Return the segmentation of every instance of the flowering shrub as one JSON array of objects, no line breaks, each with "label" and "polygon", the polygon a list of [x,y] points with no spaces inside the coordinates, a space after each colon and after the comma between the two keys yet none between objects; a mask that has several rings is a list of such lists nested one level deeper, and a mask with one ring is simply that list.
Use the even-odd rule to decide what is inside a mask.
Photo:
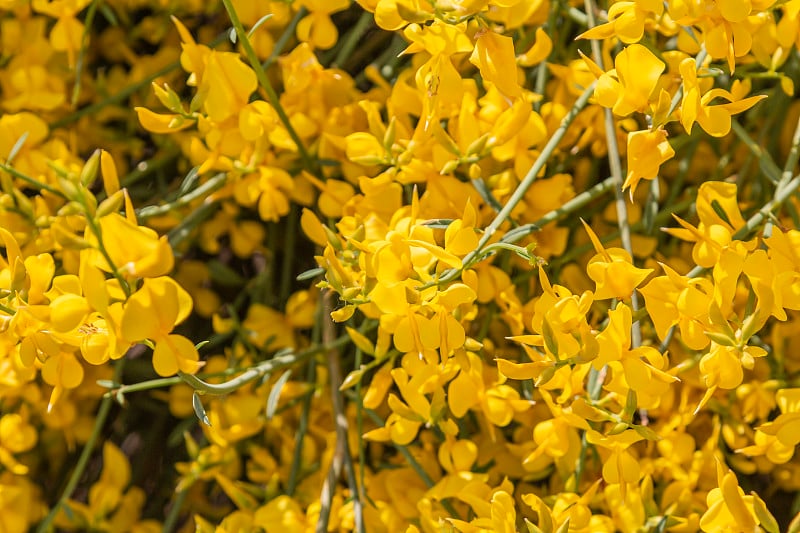
[{"label": "flowering shrub", "polygon": [[0,0],[0,531],[150,531],[589,532],[800,531],[800,201],[800,100],[800,0],[618,1],[614,3],[510,0],[219,0]]}]

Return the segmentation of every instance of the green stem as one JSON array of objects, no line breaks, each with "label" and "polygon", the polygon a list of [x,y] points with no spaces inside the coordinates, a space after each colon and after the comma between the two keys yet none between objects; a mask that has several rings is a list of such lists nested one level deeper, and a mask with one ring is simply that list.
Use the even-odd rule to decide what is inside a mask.
[{"label": "green stem", "polygon": [[220,202],[216,201],[202,203],[199,208],[193,211],[177,226],[168,232],[168,241],[173,249],[177,248],[191,233],[194,229],[204,221],[217,209]]},{"label": "green stem", "polygon": [[[84,446],[74,470],[68,481],[66,486],[59,499],[53,506],[48,514],[35,531],[38,533],[50,533],[52,524],[63,506],[71,496],[84,473],[96,444],[104,426],[114,400],[109,397],[104,397],[101,401],[90,436]],[[113,381],[118,381],[121,376],[124,360],[121,360],[115,365]]]},{"label": "green stem", "polygon": [[75,80],[71,100],[72,106],[77,105],[80,94],[82,82],[82,76],[87,46],[87,40],[90,33],[94,18],[99,4],[102,0],[93,0],[88,8],[84,22],[84,30],[81,39],[81,45],[76,62],[75,73]]},{"label": "green stem", "polygon": [[[428,488],[432,488],[435,484],[433,480],[424,469],[422,466],[411,453],[407,446],[402,445],[392,442],[390,442],[403,456],[406,461],[418,475]],[[385,421],[374,411],[370,409],[364,409],[368,416],[372,419],[374,423],[381,427],[385,426]],[[440,502],[445,509],[453,518],[460,519],[459,514],[448,500],[441,500]]]},{"label": "green stem", "polygon": [[297,205],[293,203],[286,219],[286,223],[280,279],[279,298],[279,304],[282,309],[285,306],[292,286],[293,272],[297,232],[297,226],[299,219]]},{"label": "green stem", "polygon": [[[611,110],[607,108],[604,111],[604,125],[606,137],[608,158],[611,175],[614,180],[615,204],[618,226],[623,247],[633,259],[633,249],[627,207],[623,190],[622,168],[614,118]],[[599,40],[592,39],[591,44],[594,60],[604,71],[603,58]],[[631,325],[632,348],[637,348],[641,343],[641,332],[638,322]],[[592,0],[584,0],[588,21],[588,28],[592,29],[595,25],[594,14],[594,6]],[[637,294],[635,290],[631,295],[631,306],[634,313],[639,307]]]},{"label": "green stem", "polygon": [[[293,454],[293,458],[290,469],[286,490],[288,496],[293,497],[298,483],[302,462],[302,458],[304,439],[308,429],[308,423],[313,396],[313,394],[307,394],[303,401],[302,409],[295,438],[295,444]],[[313,387],[316,374],[316,368],[314,364],[308,365],[307,382]]]},{"label": "green stem", "polygon": [[208,181],[170,203],[157,206],[148,206],[143,208],[138,211],[137,216],[144,220],[156,216],[164,215],[176,209],[187,206],[196,200],[207,197],[214,192],[220,189],[225,185],[227,178],[227,173],[222,172],[215,175],[208,179]]},{"label": "green stem", "polygon": [[348,32],[342,41],[342,45],[335,57],[333,61],[333,66],[341,67],[344,61],[348,59],[355,49],[359,41],[364,34],[373,22],[374,15],[368,11],[364,11],[359,18],[354,26]]},{"label": "green stem", "polygon": [[471,253],[477,255],[493,236],[498,229],[505,221],[523,198],[563,138],[569,126],[586,104],[593,93],[595,84],[589,86],[577,100],[570,111],[563,119],[559,127],[544,147],[542,151],[503,208],[484,231],[476,250]]},{"label": "green stem", "polygon": [[321,344],[297,353],[290,353],[283,355],[278,355],[269,360],[260,363],[248,369],[238,376],[226,382],[218,384],[208,383],[193,375],[178,371],[178,376],[200,393],[212,395],[226,395],[259,378],[264,375],[302,362],[314,356],[343,346],[351,342],[349,335],[344,335],[331,342]]},{"label": "green stem", "polygon": [[229,17],[250,64],[254,70],[259,83],[264,90],[270,103],[275,110],[294,143],[306,169],[314,174],[316,166],[306,149],[301,139],[292,125],[288,116],[282,106],[278,96],[267,77],[266,72],[261,64],[233,5],[231,0],[222,0]]},{"label": "green stem", "polygon": [[150,390],[167,387],[178,384],[183,382],[180,377],[175,377],[154,379],[127,385],[121,385],[118,387],[105,393],[104,397],[114,397],[121,394],[123,395],[129,393]]},{"label": "green stem", "polygon": [[21,180],[27,183],[37,189],[47,191],[63,199],[67,198],[60,190],[18,171],[12,167],[6,164],[0,163],[0,169]]},{"label": "green stem", "polygon": [[97,221],[87,213],[85,217],[86,221],[97,240],[97,247],[103,257],[107,263],[112,275],[119,283],[128,298],[132,293],[129,283],[122,276],[103,243],[102,231]]},{"label": "green stem", "polygon": [[615,180],[612,176],[608,178],[577,195],[565,203],[560,207],[549,212],[533,223],[522,225],[507,232],[500,241],[506,243],[515,243],[530,234],[539,231],[545,226],[577,211],[593,200],[603,195],[615,186]]},{"label": "green stem", "polygon": [[800,159],[800,118],[798,118],[798,122],[795,129],[792,140],[792,144],[784,166],[781,178],[778,184],[779,188],[783,186],[790,181],[794,169]]},{"label": "green stem", "polygon": [[169,511],[163,523],[162,529],[162,533],[170,533],[176,530],[177,522],[180,516],[180,512],[184,502],[188,494],[188,489],[184,489],[176,493],[176,494]]},{"label": "green stem", "polygon": [[484,247],[492,238],[496,232],[523,198],[563,138],[569,126],[586,104],[594,91],[595,82],[587,87],[561,122],[559,127],[547,143],[538,157],[504,206],[485,230],[475,250],[464,256],[461,269],[450,269],[443,274],[437,283],[449,281],[456,278],[461,271],[471,265],[481,256],[481,252]]},{"label": "green stem", "polygon": [[127,86],[118,92],[78,110],[73,113],[55,121],[50,124],[50,130],[61,128],[71,124],[86,116],[96,115],[98,111],[109,105],[122,102],[142,88],[149,85],[158,78],[170,73],[180,67],[180,61],[175,61],[158,70],[149,76]]},{"label": "green stem", "polygon": [[15,316],[16,312],[15,310],[2,304],[0,304],[0,311],[4,312],[11,316]]},{"label": "green stem", "polygon": [[782,174],[781,170],[774,161],[770,154],[759,146],[749,135],[742,125],[733,119],[731,126],[733,131],[759,161],[759,166],[766,176],[773,184],[777,184],[781,180]]},{"label": "green stem", "polygon": [[262,68],[266,70],[277,61],[289,40],[294,36],[296,27],[300,20],[308,14],[306,7],[300,7],[295,15],[281,35],[276,41],[270,54],[266,61],[262,64]]}]

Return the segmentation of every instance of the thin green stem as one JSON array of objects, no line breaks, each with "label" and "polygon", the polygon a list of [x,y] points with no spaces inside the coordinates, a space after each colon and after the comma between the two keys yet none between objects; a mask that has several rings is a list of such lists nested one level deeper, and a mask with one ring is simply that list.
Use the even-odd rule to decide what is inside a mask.
[{"label": "thin green stem", "polygon": [[13,309],[2,304],[0,304],[0,311],[7,313],[9,315],[13,316],[16,314],[16,310]]},{"label": "thin green stem", "polygon": [[251,66],[254,70],[259,83],[265,92],[268,99],[295,145],[305,168],[315,174],[316,164],[310,156],[303,143],[290,121],[288,116],[282,106],[278,96],[267,77],[266,72],[261,64],[233,5],[231,0],[222,0],[231,22],[237,34],[238,38]]},{"label": "thin green stem", "polygon": [[779,187],[783,186],[790,181],[795,167],[796,167],[800,158],[800,116],[793,135],[791,147],[784,166],[778,186]]},{"label": "thin green stem", "polygon": [[[343,381],[339,349],[331,348],[327,352],[329,375],[329,382],[334,418],[336,426],[336,450],[332,461],[329,482],[329,491],[321,501],[329,505],[323,505],[320,514],[320,520],[317,525],[317,531],[327,532],[327,517],[330,511],[330,501],[326,496],[334,494],[334,485],[343,465],[354,506],[354,513],[355,529],[360,533],[364,533],[363,509],[348,440],[348,425],[342,393],[339,389]],[[331,318],[331,314],[334,309],[335,292],[328,290],[323,297],[322,338],[324,344],[330,346],[335,342],[335,324]]]},{"label": "thin green stem", "polygon": [[114,397],[121,394],[123,395],[129,393],[157,389],[172,386],[183,382],[180,377],[171,377],[169,378],[162,378],[149,380],[131,384],[129,385],[121,385],[105,393],[104,397]]},{"label": "thin green stem", "polygon": [[[287,495],[291,497],[294,495],[299,479],[305,435],[307,434],[310,411],[313,398],[313,394],[309,394],[304,397],[301,414],[295,438],[295,444],[293,453],[293,457],[288,478],[286,491]],[[313,387],[316,374],[316,366],[312,364],[308,366],[307,381]]]},{"label": "thin green stem", "polygon": [[18,171],[12,167],[6,164],[0,163],[0,169],[23,181],[37,189],[49,192],[63,199],[67,199],[63,192],[58,189]]},{"label": "thin green stem", "polygon": [[107,263],[112,275],[119,283],[126,295],[128,298],[132,293],[130,286],[127,280],[124,279],[105,246],[103,241],[102,230],[97,221],[87,213],[85,217],[86,221],[97,240],[97,248]]},{"label": "thin green stem", "polygon": [[579,210],[590,202],[602,196],[614,187],[615,181],[614,177],[610,177],[598,183],[566,202],[560,207],[549,212],[533,223],[523,225],[508,231],[499,242],[514,243],[522,239],[528,235],[541,230],[545,226]]},{"label": "thin green stem", "polygon": [[[358,441],[359,481],[357,485],[359,489],[359,495],[363,503],[365,495],[366,455],[366,451],[363,440],[363,417],[364,411],[361,379],[356,384],[354,388],[356,408],[356,429]],[[356,346],[355,353],[355,357],[354,368],[359,369],[363,362],[363,352]]]},{"label": "thin green stem", "polygon": [[96,115],[98,111],[110,105],[122,102],[142,88],[149,85],[158,78],[170,73],[180,67],[180,61],[175,61],[158,70],[149,76],[127,86],[118,92],[85,107],[79,109],[71,114],[61,118],[55,121],[50,124],[50,130],[61,128],[69,125],[77,121],[86,116]]},{"label": "thin green stem", "polygon": [[[83,475],[93,451],[102,431],[114,400],[109,397],[104,397],[101,401],[91,433],[83,448],[75,467],[58,501],[53,505],[45,519],[41,522],[36,530],[37,533],[49,533],[56,517],[76,488],[78,483]],[[113,380],[118,381],[121,377],[124,360],[119,360],[115,366]]]},{"label": "thin green stem", "polygon": [[587,88],[577,100],[567,115],[563,118],[559,127],[544,147],[534,163],[501,210],[485,230],[476,249],[472,254],[477,254],[491,239],[499,228],[506,220],[522,199],[532,185],[563,138],[569,126],[588,101],[594,91],[594,83]]},{"label": "thin green stem", "polygon": [[[432,488],[435,484],[433,480],[419,463],[406,446],[391,442],[391,443],[400,453],[428,488]],[[381,427],[385,426],[385,421],[374,411],[370,409],[365,409],[365,411],[375,424]],[[460,519],[459,514],[448,500],[440,500],[441,504],[453,518]]]},{"label": "thin green stem", "polygon": [[351,56],[361,38],[373,22],[374,15],[368,11],[364,11],[359,18],[356,23],[347,33],[342,42],[342,44],[333,61],[333,65],[341,67],[346,60]]},{"label": "thin green stem", "polygon": [[[623,248],[633,258],[633,251],[630,224],[629,224],[627,207],[623,190],[623,181],[622,168],[619,147],[617,141],[616,128],[612,111],[606,107],[604,111],[604,125],[606,137],[608,159],[611,175],[614,180],[615,204],[618,225]],[[594,39],[591,42],[592,53],[594,61],[604,70],[603,59],[599,41]],[[589,30],[595,26],[593,0],[584,0]],[[641,344],[641,331],[638,323],[633,323],[631,329],[631,342],[634,349]],[[635,290],[631,295],[631,306],[634,313],[639,309],[638,296]]]},{"label": "thin green stem", "polygon": [[286,225],[284,235],[284,239],[283,254],[280,277],[279,298],[279,305],[283,308],[287,302],[292,286],[292,281],[294,277],[293,267],[294,263],[297,234],[297,227],[299,219],[297,205],[293,203],[286,219]]},{"label": "thin green stem", "polygon": [[169,511],[162,525],[162,533],[171,533],[176,530],[177,523],[180,516],[180,512],[184,502],[188,494],[188,489],[183,489],[185,490],[178,491],[172,503]]},{"label": "thin green stem", "polygon": [[594,91],[595,82],[587,87],[561,122],[559,127],[544,147],[536,160],[504,206],[485,230],[475,250],[464,256],[461,269],[450,269],[444,273],[438,282],[442,283],[456,278],[461,271],[471,265],[479,258],[484,247],[493,237],[499,228],[503,224],[534,182],[536,178],[558,146],[570,125],[589,100]]},{"label": "thin green stem", "polygon": [[88,8],[84,22],[84,29],[81,38],[81,45],[76,62],[75,73],[75,78],[71,100],[72,106],[77,105],[80,95],[82,83],[82,74],[84,67],[85,58],[87,47],[87,41],[92,28],[93,22],[98,6],[102,0],[93,0]]},{"label": "thin green stem", "polygon": [[213,201],[209,202],[205,202],[197,209],[193,211],[177,226],[168,232],[168,241],[173,249],[177,248],[186,238],[188,238],[192,231],[210,216],[212,215],[219,205],[219,201]]},{"label": "thin green stem", "polygon": [[781,180],[782,174],[781,170],[774,161],[770,154],[755,142],[749,135],[742,125],[735,120],[732,120],[732,130],[759,161],[759,166],[766,176],[773,184],[777,184]]},{"label": "thin green stem", "polygon": [[[178,376],[200,393],[212,395],[225,395],[235,391],[247,384],[269,373],[298,364],[316,355],[340,348],[351,342],[349,335],[344,335],[329,343],[324,343],[307,349],[298,353],[289,353],[282,355],[277,355],[271,359],[262,362],[250,368],[231,380],[218,384],[208,383],[193,375],[178,371]],[[370,327],[376,327],[376,323]]]},{"label": "thin green stem", "polygon": [[164,215],[176,209],[187,206],[196,200],[207,197],[214,192],[222,188],[226,183],[228,174],[224,172],[215,175],[210,178],[206,182],[172,202],[166,204],[155,206],[148,206],[141,209],[137,212],[137,217],[144,220],[156,216]]},{"label": "thin green stem", "polygon": [[281,35],[276,41],[270,54],[266,61],[262,64],[262,68],[266,70],[274,63],[278,60],[286,45],[295,34],[296,25],[309,13],[305,7],[300,7],[290,22]]}]

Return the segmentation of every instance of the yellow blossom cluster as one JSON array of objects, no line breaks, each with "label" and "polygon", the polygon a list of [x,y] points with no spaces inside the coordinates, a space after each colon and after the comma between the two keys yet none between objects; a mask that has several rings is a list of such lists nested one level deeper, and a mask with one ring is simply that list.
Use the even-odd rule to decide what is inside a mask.
[{"label": "yellow blossom cluster", "polygon": [[800,0],[583,0],[0,0],[0,533],[67,531],[204,533],[340,531],[371,532],[800,532],[800,166]]}]

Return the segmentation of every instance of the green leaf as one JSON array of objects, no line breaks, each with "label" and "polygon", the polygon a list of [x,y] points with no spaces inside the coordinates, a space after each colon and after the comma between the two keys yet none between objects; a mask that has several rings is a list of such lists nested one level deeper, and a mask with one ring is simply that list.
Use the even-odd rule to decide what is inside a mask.
[{"label": "green leaf", "polygon": [[730,221],[728,216],[717,199],[712,199],[710,203],[711,207],[720,218],[726,223],[733,228],[733,224]]},{"label": "green leaf", "polygon": [[544,533],[539,527],[535,525],[526,518],[524,518],[524,522],[526,526],[529,533]]},{"label": "green leaf", "polygon": [[326,269],[319,267],[317,268],[309,269],[296,276],[296,281],[304,281],[312,279],[324,274]]},{"label": "green leaf", "polygon": [[446,229],[453,221],[453,219],[431,219],[422,223],[422,225],[436,229]]},{"label": "green leaf", "polygon": [[250,29],[247,34],[248,38],[251,38],[255,31],[265,22],[273,17],[273,14],[269,13],[261,17]]},{"label": "green leaf", "polygon": [[339,388],[340,391],[343,391],[353,387],[360,382],[362,378],[365,373],[369,368],[362,365],[361,368],[351,371],[345,378]]},{"label": "green leaf", "polygon": [[646,439],[652,441],[658,441],[662,438],[654,431],[647,426],[637,425],[633,425],[632,428],[640,435]]},{"label": "green leaf", "polygon": [[779,533],[779,525],[774,517],[768,509],[764,501],[753,491],[751,494],[753,497],[753,505],[756,516],[760,522],[760,526],[765,529],[769,533]]},{"label": "green leaf", "polygon": [[542,335],[546,346],[549,352],[558,360],[558,343],[553,331],[548,321],[545,318],[542,325]]},{"label": "green leaf", "polygon": [[194,390],[193,394],[192,403],[195,414],[200,421],[210,427],[211,425],[206,413],[205,409],[203,405],[198,392]]},{"label": "green leaf", "polygon": [[242,276],[226,265],[219,261],[214,259],[207,263],[208,268],[211,279],[214,282],[227,287],[238,287],[243,285],[247,282]]},{"label": "green leaf", "polygon": [[12,147],[6,159],[6,164],[11,164],[13,160],[20,150],[24,144],[28,137],[29,133],[28,131],[25,131],[15,143]]},{"label": "green leaf", "polygon": [[668,519],[668,516],[664,516],[659,522],[655,529],[655,533],[663,533],[666,531]]},{"label": "green leaf", "polygon": [[288,369],[279,377],[271,389],[267,399],[266,408],[266,416],[269,421],[273,417],[276,411],[282,388],[288,380],[291,374],[291,369]]}]

